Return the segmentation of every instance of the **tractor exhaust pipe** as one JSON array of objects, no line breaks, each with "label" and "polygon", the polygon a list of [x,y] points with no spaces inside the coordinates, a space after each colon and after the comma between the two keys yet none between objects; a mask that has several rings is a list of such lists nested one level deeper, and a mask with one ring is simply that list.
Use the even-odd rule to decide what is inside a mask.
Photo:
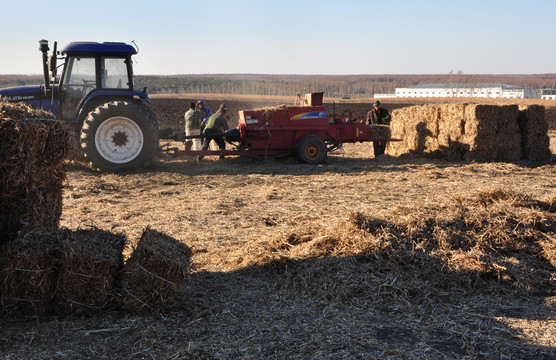
[{"label": "tractor exhaust pipe", "polygon": [[48,41],[43,39],[39,41],[40,46],[39,49],[42,53],[43,61],[43,68],[45,83],[45,88],[46,90],[50,89],[50,79],[49,75],[48,58],[48,51],[50,50],[48,45]]}]

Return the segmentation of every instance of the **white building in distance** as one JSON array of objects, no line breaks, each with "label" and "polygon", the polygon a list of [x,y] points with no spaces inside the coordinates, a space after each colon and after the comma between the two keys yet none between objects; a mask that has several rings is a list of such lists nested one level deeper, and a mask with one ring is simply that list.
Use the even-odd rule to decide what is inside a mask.
[{"label": "white building in distance", "polygon": [[423,84],[405,88],[395,88],[395,94],[374,94],[374,98],[381,98],[432,97],[464,97],[487,98],[539,98],[539,92],[533,89],[498,83],[481,83],[479,84]]},{"label": "white building in distance", "polygon": [[547,89],[543,89],[541,95],[541,99],[546,100],[556,100],[556,90]]}]

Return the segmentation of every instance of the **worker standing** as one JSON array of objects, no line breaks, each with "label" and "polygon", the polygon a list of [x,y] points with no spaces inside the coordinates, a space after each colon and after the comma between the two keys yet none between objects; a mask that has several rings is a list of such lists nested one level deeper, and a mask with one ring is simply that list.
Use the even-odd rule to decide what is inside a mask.
[{"label": "worker standing", "polygon": [[[217,112],[209,117],[203,130],[203,134],[208,135],[203,140],[201,150],[208,150],[211,142],[213,139],[218,145],[220,150],[225,150],[225,142],[224,138],[222,134],[228,129],[227,108],[225,104],[221,104]],[[197,161],[200,161],[204,156],[200,155],[197,157]],[[224,158],[224,155],[220,155],[220,159]]]},{"label": "worker standing", "polygon": [[[381,107],[381,104],[379,100],[375,100],[373,104],[373,109],[367,113],[367,123],[372,126],[375,125],[389,125],[391,120],[391,116],[387,110]],[[386,146],[386,142],[380,142],[374,141],[373,144],[374,154],[376,158],[376,156],[384,154]]]},{"label": "worker standing", "polygon": [[[201,119],[200,129],[201,133],[202,133],[208,119],[212,114],[211,110],[207,107],[206,106],[202,100],[198,100],[197,105],[197,109],[201,111],[201,115],[200,119]],[[211,144],[211,150],[216,150],[215,146],[217,146]]]},{"label": "worker standing", "polygon": [[212,113],[209,108],[207,108],[202,100],[198,100],[197,104],[197,108],[201,113],[200,117],[201,121],[201,132],[203,128],[205,126],[208,119],[212,114]]},{"label": "worker standing", "polygon": [[[189,109],[184,115],[185,125],[185,130],[186,136],[195,135],[200,135],[201,110],[196,109],[196,103],[191,101]],[[186,139],[186,151],[192,150],[199,150],[200,146],[200,139]]]}]

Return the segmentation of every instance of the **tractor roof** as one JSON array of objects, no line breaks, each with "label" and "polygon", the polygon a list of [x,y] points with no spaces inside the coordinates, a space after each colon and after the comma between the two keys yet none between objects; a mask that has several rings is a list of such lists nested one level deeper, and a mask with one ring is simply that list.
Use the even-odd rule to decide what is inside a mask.
[{"label": "tractor roof", "polygon": [[137,49],[130,45],[120,42],[105,42],[101,43],[95,42],[72,42],[64,47],[61,52],[68,54],[96,54],[100,53],[119,54],[137,54]]}]

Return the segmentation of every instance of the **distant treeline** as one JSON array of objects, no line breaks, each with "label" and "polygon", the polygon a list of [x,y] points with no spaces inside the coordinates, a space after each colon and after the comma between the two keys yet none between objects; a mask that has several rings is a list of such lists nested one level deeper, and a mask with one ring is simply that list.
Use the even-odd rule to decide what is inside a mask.
[{"label": "distant treeline", "polygon": [[[363,97],[370,97],[376,93],[393,93],[396,87],[409,87],[414,85],[439,83],[450,84],[458,84],[501,83],[538,89],[547,89],[553,88],[555,84],[556,74],[516,75],[468,75],[460,73],[456,74],[406,75],[275,75],[253,74],[215,74],[156,76],[135,75],[135,89],[142,89],[147,86],[147,91],[152,94],[189,93],[210,93],[233,94],[266,95],[292,96],[298,93],[303,94],[318,91],[324,91],[327,97],[348,97],[352,98]],[[43,83],[43,75],[0,75],[0,88],[5,87]]]}]

